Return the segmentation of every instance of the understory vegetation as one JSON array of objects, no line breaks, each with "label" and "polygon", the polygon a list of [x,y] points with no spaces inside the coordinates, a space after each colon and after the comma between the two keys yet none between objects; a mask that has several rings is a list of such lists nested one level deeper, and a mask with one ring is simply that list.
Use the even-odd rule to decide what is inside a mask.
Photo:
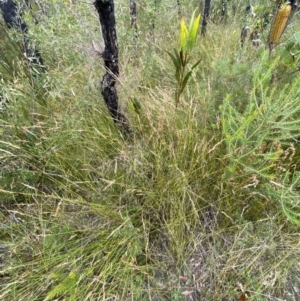
[{"label": "understory vegetation", "polygon": [[[25,301],[168,300],[230,301],[239,299],[241,286],[250,293],[249,300],[300,301],[300,164],[300,92],[299,53],[300,45],[299,12],[295,12],[277,46],[270,52],[267,43],[271,20],[254,43],[246,39],[242,47],[240,39],[244,21],[245,1],[229,0],[225,17],[221,19],[221,1],[214,2],[204,38],[198,35],[190,57],[191,66],[201,61],[192,71],[185,89],[176,98],[177,84],[173,63],[168,53],[178,48],[181,16],[188,24],[193,12],[202,13],[202,1],[172,1],[137,1],[137,28],[131,27],[128,0],[115,1],[120,73],[117,88],[120,104],[132,130],[132,136],[126,136],[112,120],[101,95],[101,80],[104,73],[103,59],[99,53],[103,48],[98,16],[91,1],[35,0],[32,10],[25,10],[24,17],[28,25],[30,40],[39,51],[47,68],[45,73],[30,67],[21,55],[22,35],[1,25],[0,66],[1,72],[0,93],[8,102],[0,107],[0,298],[4,301]],[[251,15],[249,29],[259,25],[266,12],[273,15],[274,1],[255,2],[256,16]]]}]

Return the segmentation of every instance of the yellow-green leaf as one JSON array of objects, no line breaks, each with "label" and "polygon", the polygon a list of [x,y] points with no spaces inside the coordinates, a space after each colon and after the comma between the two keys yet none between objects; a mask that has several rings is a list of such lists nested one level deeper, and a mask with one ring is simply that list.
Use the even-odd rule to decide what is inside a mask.
[{"label": "yellow-green leaf", "polygon": [[193,48],[195,43],[198,31],[200,20],[200,14],[198,15],[196,19],[195,20],[194,14],[195,16],[195,10],[194,12],[191,19],[189,28],[188,37],[187,47],[188,51],[192,51]]},{"label": "yellow-green leaf", "polygon": [[190,34],[190,38],[192,42],[192,46],[193,48],[198,32],[198,31],[200,20],[200,14],[199,14],[194,22],[192,29],[192,32]]},{"label": "yellow-green leaf", "polygon": [[185,50],[186,42],[188,35],[188,30],[186,26],[184,18],[182,18],[180,24],[181,29],[180,38],[180,43],[181,51],[184,51]]}]

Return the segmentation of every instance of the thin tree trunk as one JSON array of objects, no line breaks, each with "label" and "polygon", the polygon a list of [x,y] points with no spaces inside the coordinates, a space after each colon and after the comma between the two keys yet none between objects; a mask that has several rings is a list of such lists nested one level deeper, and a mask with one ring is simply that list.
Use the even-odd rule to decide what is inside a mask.
[{"label": "thin tree trunk", "polygon": [[222,0],[222,4],[221,17],[221,22],[224,18],[226,13],[227,4],[227,0]]},{"label": "thin tree trunk", "polygon": [[177,0],[177,2],[178,14],[180,18],[182,17],[182,13],[181,4],[180,0]]},{"label": "thin tree trunk", "polygon": [[27,26],[25,22],[22,17],[21,13],[18,11],[18,7],[16,3],[12,0],[7,0],[0,3],[0,9],[2,10],[3,18],[8,28],[14,28],[18,30],[23,36],[23,44],[24,52],[28,61],[29,65],[34,65],[40,67],[41,71],[45,72],[45,67],[41,56],[38,50],[30,48],[30,41],[27,34],[28,30]]},{"label": "thin tree trunk", "polygon": [[4,21],[9,29],[11,28],[15,28],[19,30],[19,31],[26,32],[28,31],[27,27],[25,23],[22,19],[21,16],[18,11],[18,7],[16,3],[14,1],[10,0],[5,0],[7,1],[1,1],[0,3],[0,7],[2,11]]},{"label": "thin tree trunk", "polygon": [[211,0],[205,0],[204,12],[202,21],[201,30],[201,35],[204,36],[205,36],[206,32],[208,17],[209,19],[210,8]]},{"label": "thin tree trunk", "polygon": [[131,129],[128,123],[126,118],[120,111],[118,100],[118,97],[115,85],[119,75],[118,54],[118,47],[116,29],[115,25],[114,0],[97,0],[93,3],[98,13],[101,26],[103,39],[105,44],[105,48],[102,54],[103,59],[105,65],[106,73],[103,77],[101,82],[102,86],[102,93],[104,100],[111,115],[114,121],[119,125],[121,125],[122,129],[128,134],[131,133]]},{"label": "thin tree trunk", "polygon": [[137,19],[137,13],[136,4],[135,0],[130,0],[130,12],[131,24],[131,28],[134,28],[135,32],[134,37],[136,39],[138,38],[138,34]]},{"label": "thin tree trunk", "polygon": [[241,44],[241,46],[243,46],[247,37],[248,37],[250,33],[249,30],[249,22],[250,24],[249,18],[251,18],[251,14],[252,10],[250,2],[248,2],[248,3],[245,10],[244,17],[244,23],[241,34],[241,40],[240,38]]},{"label": "thin tree trunk", "polygon": [[296,0],[291,0],[290,2],[293,10],[296,10],[299,6],[298,1]]},{"label": "thin tree trunk", "polygon": [[136,2],[134,0],[130,0],[130,11],[131,23],[131,27],[132,27],[136,28],[137,26],[136,21],[137,17],[136,12]]}]

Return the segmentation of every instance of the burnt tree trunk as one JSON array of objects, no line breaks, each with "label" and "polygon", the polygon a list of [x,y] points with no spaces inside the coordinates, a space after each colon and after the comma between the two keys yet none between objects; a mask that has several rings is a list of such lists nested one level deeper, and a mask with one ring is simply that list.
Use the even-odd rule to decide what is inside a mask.
[{"label": "burnt tree trunk", "polygon": [[137,13],[136,4],[135,0],[130,0],[130,14],[131,24],[131,28],[134,28],[135,32],[134,36],[135,40],[138,38],[138,34],[137,19]]},{"label": "burnt tree trunk", "polygon": [[299,2],[296,0],[292,0],[290,1],[292,9],[295,10],[299,7],[299,3],[298,5]]},{"label": "burnt tree trunk", "polygon": [[224,18],[226,13],[226,9],[227,5],[226,0],[222,0],[222,4],[221,15],[221,22]]},{"label": "burnt tree trunk", "polygon": [[201,28],[201,35],[204,36],[205,36],[206,32],[208,17],[209,19],[210,8],[211,0],[205,0],[205,3],[203,16]]},{"label": "burnt tree trunk", "polygon": [[28,30],[27,26],[25,22],[22,17],[21,13],[19,12],[17,4],[12,0],[0,1],[0,8],[2,12],[4,21],[9,29],[14,28],[18,30],[23,36],[23,49],[30,66],[33,64],[36,66],[40,67],[41,71],[45,72],[45,67],[41,56],[38,50],[31,48],[29,39],[27,34]]},{"label": "burnt tree trunk", "polygon": [[247,37],[248,37],[250,33],[249,24],[250,23],[248,19],[251,17],[252,12],[252,8],[250,2],[248,2],[248,3],[245,10],[244,19],[244,23],[241,34],[240,38],[241,36],[240,42],[241,40],[241,46],[243,47]]},{"label": "burnt tree trunk", "polygon": [[136,2],[134,0],[130,0],[130,11],[131,23],[131,27],[137,28],[136,20],[137,18],[136,6]]},{"label": "burnt tree trunk", "polygon": [[182,16],[182,13],[181,4],[180,0],[177,0],[178,15],[181,19]]},{"label": "burnt tree trunk", "polygon": [[22,19],[20,14],[19,14],[17,5],[14,1],[10,0],[5,0],[7,1],[1,1],[0,3],[0,7],[2,11],[4,21],[9,29],[11,28],[15,28],[23,32],[27,32],[27,27],[25,23]]},{"label": "burnt tree trunk", "polygon": [[105,66],[106,72],[101,81],[102,87],[102,95],[109,111],[113,119],[127,134],[131,133],[131,129],[128,123],[126,118],[120,111],[117,92],[115,86],[119,75],[118,54],[118,47],[115,23],[114,4],[114,0],[96,0],[94,4],[99,16],[105,48],[102,54]]}]

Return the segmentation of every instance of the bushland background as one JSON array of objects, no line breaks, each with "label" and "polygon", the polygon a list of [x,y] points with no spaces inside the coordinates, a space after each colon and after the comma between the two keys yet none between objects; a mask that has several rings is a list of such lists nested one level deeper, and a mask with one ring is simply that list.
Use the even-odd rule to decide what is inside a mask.
[{"label": "bushland background", "polygon": [[[119,51],[120,76],[117,87],[120,105],[132,129],[132,137],[125,136],[111,119],[101,95],[101,79],[105,71],[100,53],[103,47],[97,14],[91,1],[40,0],[33,2],[30,11],[24,7],[23,15],[28,27],[30,40],[42,56],[48,72],[43,73],[28,66],[21,53],[22,35],[15,30],[7,30],[2,21],[1,52],[1,96],[9,102],[2,106],[0,117],[0,241],[0,299],[5,301],[62,300],[243,300],[246,296],[238,289],[247,290],[250,300],[300,300],[299,179],[300,80],[299,75],[299,14],[295,12],[278,44],[270,55],[267,43],[276,1],[254,1],[254,13],[245,17],[245,1],[235,0],[227,1],[226,14],[221,19],[222,1],[213,1],[205,36],[199,35],[190,62],[202,61],[194,70],[179,103],[175,103],[176,84],[172,62],[166,51],[172,52],[179,44],[180,20],[183,16],[188,23],[195,8],[202,14],[204,1],[137,1],[137,28],[131,27],[129,1],[114,1]],[[262,31],[254,44],[247,38],[242,48],[240,38],[245,23],[251,31],[258,29]],[[265,13],[271,19],[263,27]]]}]

